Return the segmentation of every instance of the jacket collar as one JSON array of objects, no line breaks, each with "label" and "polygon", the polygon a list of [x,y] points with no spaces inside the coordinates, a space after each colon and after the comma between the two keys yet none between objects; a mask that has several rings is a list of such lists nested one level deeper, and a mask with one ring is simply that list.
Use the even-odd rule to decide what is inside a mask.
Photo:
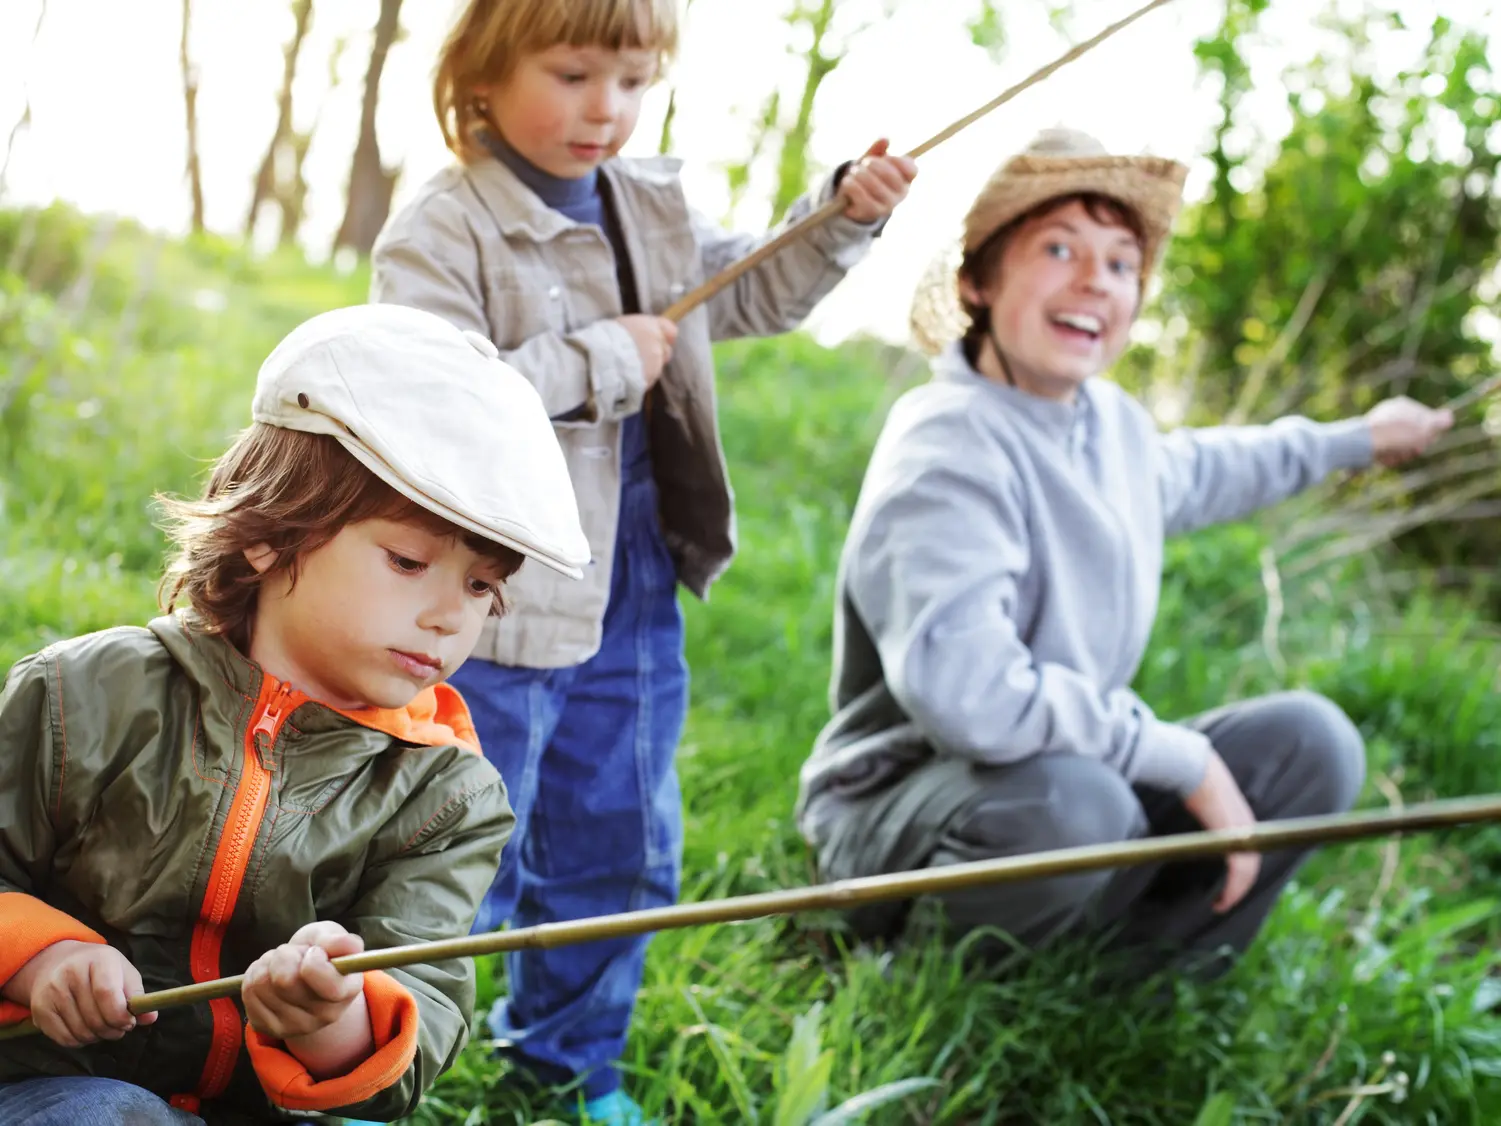
[{"label": "jacket collar", "polygon": [[1095,378],[1090,378],[1081,384],[1073,403],[1065,403],[1041,397],[1020,389],[988,378],[977,371],[965,358],[960,343],[954,341],[933,359],[932,369],[935,380],[979,385],[989,394],[994,395],[1007,411],[1026,420],[1030,426],[1051,439],[1067,446],[1079,440],[1079,434],[1089,434],[1095,413],[1093,398]]},{"label": "jacket collar", "polygon": [[[550,207],[505,164],[492,156],[486,155],[462,168],[462,175],[468,179],[481,202],[505,237],[524,237],[537,242],[548,241],[583,226]],[[640,160],[615,157],[600,165],[599,174],[618,198],[634,189],[649,191],[674,190],[681,162],[674,158],[660,157]]]},{"label": "jacket collar", "polygon": [[[480,747],[471,716],[460,694],[448,685],[442,684],[421,691],[404,709],[369,708],[341,710],[307,697],[294,711],[297,729],[305,732],[332,730],[353,724],[388,735],[399,742],[416,746],[460,746],[477,753]],[[224,638],[203,632],[190,613],[182,611],[152,620],[148,626],[184,672],[201,689],[207,705],[223,708],[234,727],[239,725],[234,718],[258,698],[267,673]]]},{"label": "jacket collar", "polygon": [[476,752],[480,750],[479,740],[468,709],[458,691],[445,683],[422,690],[404,709],[367,708],[354,710],[330,709],[364,727],[383,732],[403,742],[426,746],[457,745]]},{"label": "jacket collar", "polygon": [[580,225],[548,206],[507,166],[492,156],[485,156],[466,166],[462,173],[474,187],[479,198],[505,237],[521,236],[537,242],[549,241]]},{"label": "jacket collar", "polygon": [[512,172],[528,189],[548,206],[559,211],[584,205],[598,195],[598,170],[593,169],[583,177],[567,178],[555,176],[534,165],[500,136],[487,130],[481,130],[476,138],[492,156]]}]

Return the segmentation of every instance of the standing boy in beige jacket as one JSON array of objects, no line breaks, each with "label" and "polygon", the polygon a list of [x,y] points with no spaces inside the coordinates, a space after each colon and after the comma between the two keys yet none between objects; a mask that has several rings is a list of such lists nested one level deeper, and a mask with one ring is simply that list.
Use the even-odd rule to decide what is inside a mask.
[{"label": "standing boy in beige jacket", "polygon": [[[676,324],[654,314],[762,241],[724,234],[688,209],[674,161],[619,159],[647,90],[677,43],[674,0],[473,0],[454,28],[440,58],[434,99],[446,139],[460,161],[436,176],[386,229],[375,251],[373,299],[420,306],[490,336],[507,360],[537,384],[565,451],[593,556],[585,581],[570,587],[531,571],[517,579],[505,633],[492,631],[454,679],[473,709],[483,747],[511,784],[521,847],[509,854],[478,925],[526,924],[668,904],[677,896],[682,830],[674,756],[686,708],[687,682],[677,582],[701,597],[734,554],[732,499],[717,428],[711,341],[792,330],[860,258],[916,173],[911,160],[886,156],[884,141],[791,209],[791,222],[836,192],[848,200],[845,212],[787,247]],[[623,939],[576,948],[515,954],[509,964],[511,995],[492,1015],[491,1028],[535,1075],[558,1083],[579,1077],[592,1121],[641,1122],[611,1065],[623,1048],[646,947],[645,939]]]}]

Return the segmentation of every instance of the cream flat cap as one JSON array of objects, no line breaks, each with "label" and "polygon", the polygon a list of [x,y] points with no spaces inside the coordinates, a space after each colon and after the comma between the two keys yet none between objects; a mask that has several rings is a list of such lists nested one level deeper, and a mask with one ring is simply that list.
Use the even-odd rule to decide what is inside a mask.
[{"label": "cream flat cap", "polygon": [[405,497],[459,527],[510,548],[576,579],[591,557],[565,461],[541,399],[532,384],[499,357],[496,347],[481,334],[458,328],[432,313],[398,305],[372,304],[336,309],[313,317],[287,335],[260,367],[251,411],[255,422],[333,437],[373,474]]}]

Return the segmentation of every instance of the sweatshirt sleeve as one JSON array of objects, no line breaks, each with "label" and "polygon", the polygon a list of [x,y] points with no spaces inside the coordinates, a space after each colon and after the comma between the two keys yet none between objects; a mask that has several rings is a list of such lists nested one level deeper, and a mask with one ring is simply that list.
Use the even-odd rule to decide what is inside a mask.
[{"label": "sweatshirt sleeve", "polygon": [[[61,734],[60,714],[49,688],[49,665],[45,652],[16,663],[0,693],[0,987],[10,980],[29,960],[46,947],[63,940],[104,943],[103,936],[32,894],[46,882],[56,844],[49,802],[64,773],[66,745]],[[12,1002],[0,1001],[0,1023],[10,1023],[28,1016],[25,1008]]]},{"label": "sweatshirt sleeve", "polygon": [[1317,423],[1294,415],[1264,426],[1181,428],[1163,436],[1159,444],[1159,479],[1166,532],[1171,536],[1216,523],[1235,520],[1292,496],[1338,470],[1364,468],[1373,462],[1373,445],[1369,424],[1360,417],[1333,423]]},{"label": "sweatshirt sleeve", "polygon": [[[364,974],[364,989],[376,1050],[348,1074],[317,1081],[281,1042],[263,1036],[247,1025],[246,1042],[255,1071],[273,1104],[292,1110],[336,1112],[348,1117],[390,1120],[414,1113],[425,1090],[455,1062],[467,1039],[475,1000],[473,960],[457,958]],[[503,845],[515,824],[502,781],[477,754],[473,754],[473,769],[461,771],[458,786],[434,782],[429,791],[451,797],[415,806],[399,815],[400,846],[375,856],[365,873],[360,898],[338,922],[364,939],[367,951],[465,936],[497,871]]]},{"label": "sweatshirt sleeve", "polygon": [[1129,688],[1106,691],[1071,667],[1037,659],[1022,640],[1017,622],[1018,580],[1029,564],[1026,506],[1019,481],[981,474],[978,461],[953,454],[965,448],[964,436],[943,432],[904,436],[918,456],[883,472],[884,489],[862,516],[862,534],[846,563],[848,596],[876,644],[891,694],[933,745],[947,753],[990,764],[1013,763],[1035,754],[1072,753],[1099,759],[1134,781],[1184,794],[1194,789],[1202,778],[1211,746],[1203,734],[1159,720]]}]

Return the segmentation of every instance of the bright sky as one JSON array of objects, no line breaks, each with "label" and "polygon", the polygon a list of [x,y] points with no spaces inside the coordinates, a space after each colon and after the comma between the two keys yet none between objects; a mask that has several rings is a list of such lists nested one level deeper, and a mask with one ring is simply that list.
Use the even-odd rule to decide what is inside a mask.
[{"label": "bright sky", "polygon": [[[0,0],[0,145],[30,96],[33,124],[19,139],[6,178],[4,203],[68,200],[88,211],[116,211],[168,231],[184,230],[189,216],[178,48],[181,0],[49,0],[40,36],[30,41],[42,0]],[[1214,89],[1199,81],[1190,44],[1215,26],[1223,8],[1219,0],[1175,0],[924,157],[917,183],[872,253],[822,305],[809,327],[828,343],[861,331],[905,341],[910,295],[927,262],[954,233],[970,200],[994,167],[1041,128],[1058,122],[1085,129],[1118,151],[1149,151],[1191,162],[1190,196],[1201,191],[1208,172],[1202,157],[1215,116]],[[1048,25],[1043,3],[1005,4],[1010,46],[1001,64],[971,44],[963,25],[979,0],[843,0],[839,18],[844,33],[857,28],[847,58],[821,88],[815,116],[813,157],[830,167],[885,134],[897,150],[908,149],[1066,50],[1070,43]],[[789,0],[694,0],[672,81],[680,87],[675,144],[690,201],[710,215],[723,216],[727,200],[720,165],[742,156],[752,119],[774,83],[794,102],[802,74],[779,17]],[[230,233],[240,230],[254,172],[274,124],[284,45],[293,24],[287,0],[193,0],[192,55],[200,69],[199,122],[208,225]],[[325,252],[342,215],[344,185],[357,126],[364,67],[379,0],[316,0],[296,91],[300,127],[319,122],[305,170],[311,186],[304,240],[314,257]],[[385,161],[405,163],[396,206],[447,160],[431,111],[429,74],[454,4],[447,0],[407,0],[402,18],[407,34],[390,55],[383,82],[379,128]],[[1273,0],[1251,58],[1256,85],[1247,116],[1254,136],[1274,140],[1286,126],[1280,71],[1330,42],[1315,26],[1324,0]],[[1384,69],[1413,61],[1440,6],[1435,0],[1392,0],[1415,31],[1383,35],[1376,47]],[[1135,8],[1140,0],[1080,0],[1072,6],[1071,35],[1080,40]],[[667,96],[654,88],[628,152],[654,152]],[[1443,14],[1473,26],[1498,26],[1491,0],[1442,0]],[[764,228],[768,182],[763,178],[733,221],[740,230]],[[340,40],[350,41],[333,85],[328,61]],[[1331,0],[1343,12],[1375,10],[1359,0]]]}]

